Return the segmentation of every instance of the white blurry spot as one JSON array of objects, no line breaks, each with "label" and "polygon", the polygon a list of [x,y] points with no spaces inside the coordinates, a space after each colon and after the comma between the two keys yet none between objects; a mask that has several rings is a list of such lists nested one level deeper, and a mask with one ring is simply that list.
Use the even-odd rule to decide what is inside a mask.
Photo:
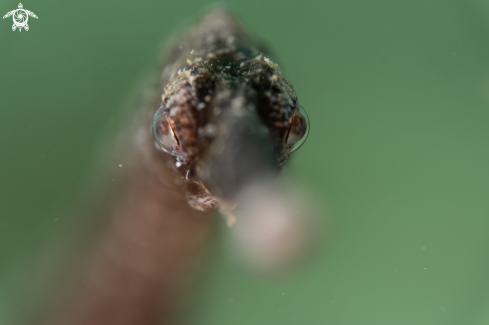
[{"label": "white blurry spot", "polygon": [[296,184],[264,182],[260,181],[246,187],[237,197],[238,209],[238,220],[233,229],[237,246],[249,266],[255,271],[269,273],[280,269],[290,264],[302,256],[312,237],[311,202],[305,198],[304,193],[297,190]]},{"label": "white blurry spot", "polygon": [[204,109],[206,105],[204,102],[201,102],[197,105],[197,109],[200,110]]},{"label": "white blurry spot", "polygon": [[204,133],[207,137],[212,138],[216,135],[217,131],[217,127],[213,124],[209,123],[205,125],[204,129]]},{"label": "white blurry spot", "polygon": [[424,246],[422,246],[421,249],[421,251],[426,251],[426,247]]},{"label": "white blurry spot", "polygon": [[175,164],[176,167],[178,168],[182,165],[181,162],[177,161]]},{"label": "white blurry spot", "polygon": [[121,164],[119,164],[118,167],[122,168],[124,166]]}]

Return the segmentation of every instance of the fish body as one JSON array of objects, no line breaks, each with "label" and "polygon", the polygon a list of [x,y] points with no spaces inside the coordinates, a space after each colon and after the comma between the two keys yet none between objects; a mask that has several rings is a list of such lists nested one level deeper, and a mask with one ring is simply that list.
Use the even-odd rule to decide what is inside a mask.
[{"label": "fish body", "polygon": [[[132,139],[130,159],[124,161],[121,178],[117,183],[117,191],[105,216],[108,221],[105,230],[81,269],[80,290],[74,290],[50,324],[79,325],[89,324],[114,325],[173,324],[178,322],[178,314],[185,300],[185,290],[202,258],[202,254],[217,222],[212,207],[230,211],[237,203],[238,194],[258,180],[272,178],[279,172],[291,153],[307,136],[307,123],[291,84],[282,76],[276,64],[269,60],[252,39],[243,30],[232,15],[222,10],[213,10],[182,37],[174,41],[162,71],[158,89],[150,105],[145,105],[135,114],[136,133],[125,130],[125,136]],[[279,229],[299,228],[294,227],[272,227],[275,233],[272,238],[267,231],[259,238],[271,238],[281,243],[285,233],[289,243],[294,243],[293,236]],[[254,203],[255,190],[249,195],[245,195],[246,200]],[[267,206],[269,201],[264,194],[260,202]],[[285,211],[283,200],[274,200]],[[279,247],[270,253],[278,257]],[[266,214],[274,210],[258,209]],[[257,213],[255,220],[265,221]],[[250,225],[251,233],[257,227]]]}]

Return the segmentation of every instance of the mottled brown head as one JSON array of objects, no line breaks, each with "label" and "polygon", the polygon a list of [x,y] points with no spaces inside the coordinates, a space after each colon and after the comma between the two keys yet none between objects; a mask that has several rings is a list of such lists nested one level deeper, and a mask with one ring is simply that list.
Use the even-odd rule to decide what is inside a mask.
[{"label": "mottled brown head", "polygon": [[203,18],[184,40],[176,43],[171,53],[170,62],[163,72],[162,81],[165,86],[162,94],[161,105],[156,112],[153,123],[154,136],[160,148],[173,156],[176,171],[182,175],[187,183],[187,195],[191,206],[200,209],[217,207],[224,202],[231,205],[237,192],[251,181],[271,177],[278,173],[292,152],[298,149],[307,138],[309,121],[305,112],[298,102],[294,89],[288,80],[283,77],[276,64],[269,60],[229,14],[221,10],[214,10]]}]

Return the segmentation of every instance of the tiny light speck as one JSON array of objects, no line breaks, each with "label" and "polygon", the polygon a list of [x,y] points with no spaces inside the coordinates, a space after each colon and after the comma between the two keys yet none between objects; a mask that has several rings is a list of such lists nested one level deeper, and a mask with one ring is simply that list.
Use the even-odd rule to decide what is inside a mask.
[{"label": "tiny light speck", "polygon": [[427,267],[424,267],[424,270],[427,271]]},{"label": "tiny light speck", "polygon": [[124,166],[121,164],[119,164],[118,167],[122,168]]},{"label": "tiny light speck", "polygon": [[422,246],[421,249],[421,251],[426,251],[426,246]]}]

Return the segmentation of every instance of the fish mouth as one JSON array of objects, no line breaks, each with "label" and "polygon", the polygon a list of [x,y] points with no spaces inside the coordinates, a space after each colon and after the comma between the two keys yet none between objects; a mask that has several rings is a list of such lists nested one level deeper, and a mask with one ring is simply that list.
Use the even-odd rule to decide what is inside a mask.
[{"label": "fish mouth", "polygon": [[226,202],[236,202],[236,196],[242,189],[259,180],[274,178],[281,169],[277,158],[280,154],[281,148],[275,144],[269,130],[262,122],[257,114],[250,108],[238,106],[228,109],[223,113],[221,118],[209,127],[215,129],[215,135],[207,149],[196,166],[196,175],[213,195]]}]

